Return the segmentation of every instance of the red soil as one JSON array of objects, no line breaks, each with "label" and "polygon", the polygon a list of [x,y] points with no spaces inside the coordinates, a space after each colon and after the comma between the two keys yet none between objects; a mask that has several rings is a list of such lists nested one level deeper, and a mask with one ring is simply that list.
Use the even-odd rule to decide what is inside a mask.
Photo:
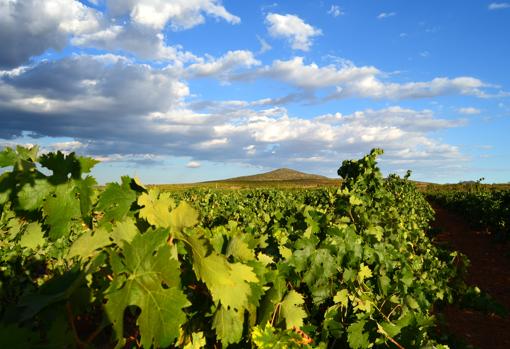
[{"label": "red soil", "polygon": [[[439,207],[434,207],[436,214],[436,220],[433,226],[441,229],[441,233],[434,239],[440,243],[446,243],[454,250],[460,251],[469,258],[470,264],[466,278],[467,284],[477,286],[510,311],[510,248],[509,244],[496,243],[486,232],[472,229],[462,218]],[[510,349],[510,317],[503,318],[494,314],[487,314],[478,311],[463,309],[453,306],[448,306],[444,311],[446,322],[446,330],[457,338],[477,348],[484,349]]]}]

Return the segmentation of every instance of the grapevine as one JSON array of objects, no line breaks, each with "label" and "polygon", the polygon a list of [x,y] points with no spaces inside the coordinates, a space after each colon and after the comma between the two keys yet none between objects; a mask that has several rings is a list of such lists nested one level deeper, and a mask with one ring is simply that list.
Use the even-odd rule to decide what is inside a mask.
[{"label": "grapevine", "polygon": [[375,161],[381,150],[375,150],[361,159],[344,161],[338,172],[343,178],[342,186],[335,189],[218,191],[203,189],[169,192],[146,187],[136,178],[122,177],[119,183],[110,183],[101,189],[89,174],[96,160],[59,152],[39,155],[37,147],[19,148],[0,151],[0,166],[5,169],[0,178],[0,287],[0,347],[125,347],[200,348],[205,347],[274,348],[316,348],[349,347],[354,349],[393,346],[400,348],[447,347],[438,345],[434,337],[435,317],[431,314],[434,304],[454,301],[459,273],[450,260],[460,257],[455,253],[438,250],[425,234],[434,212],[409,179],[392,176],[384,179]]}]

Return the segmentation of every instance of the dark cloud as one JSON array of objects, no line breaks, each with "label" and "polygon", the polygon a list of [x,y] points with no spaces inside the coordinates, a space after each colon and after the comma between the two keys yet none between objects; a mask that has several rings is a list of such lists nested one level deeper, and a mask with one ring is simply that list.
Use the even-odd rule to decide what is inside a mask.
[{"label": "dark cloud", "polygon": [[48,49],[61,50],[65,48],[70,34],[80,34],[96,29],[99,24],[97,14],[91,9],[76,1],[70,0],[32,0],[14,1],[0,0],[0,40],[1,44],[0,57],[0,69],[12,69],[29,62],[30,58],[45,53]]}]

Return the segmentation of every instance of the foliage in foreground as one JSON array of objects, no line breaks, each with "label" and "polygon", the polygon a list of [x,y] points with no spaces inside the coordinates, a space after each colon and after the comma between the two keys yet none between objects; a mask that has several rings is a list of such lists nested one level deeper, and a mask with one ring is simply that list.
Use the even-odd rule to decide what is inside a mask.
[{"label": "foliage in foreground", "polygon": [[54,153],[38,156],[36,148],[7,149],[0,153],[0,166],[11,168],[0,176],[0,317],[0,347],[159,347],[198,348],[207,347],[298,348],[364,348],[393,346],[409,348],[442,347],[433,340],[434,318],[431,314],[433,303],[453,301],[457,273],[451,262],[460,257],[436,249],[424,233],[434,212],[408,180],[393,176],[385,180],[376,166],[377,149],[358,161],[344,161],[338,173],[344,179],[340,189],[285,191],[274,190],[161,192],[146,188],[136,179],[122,177],[120,183],[110,183],[99,193],[94,178],[86,176],[96,161],[71,154]]}]

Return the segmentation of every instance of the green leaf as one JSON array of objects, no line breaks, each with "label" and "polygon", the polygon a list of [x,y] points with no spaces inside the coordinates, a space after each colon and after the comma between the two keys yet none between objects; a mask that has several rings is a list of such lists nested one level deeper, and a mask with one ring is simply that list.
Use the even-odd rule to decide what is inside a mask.
[{"label": "green leaf", "polygon": [[24,185],[18,194],[19,205],[22,210],[35,210],[41,208],[46,197],[52,192],[53,188],[47,181],[46,179],[36,179],[33,184],[33,185],[29,183]]},{"label": "green leaf", "polygon": [[382,241],[383,237],[384,229],[380,226],[370,226],[366,231],[367,233],[376,237],[377,241]]},{"label": "green leaf", "polygon": [[122,182],[120,185],[117,183],[109,183],[100,197],[98,201],[97,209],[103,212],[104,214],[102,221],[109,222],[122,220],[128,213],[132,204],[136,198],[136,194],[130,187],[131,178],[125,176],[121,178]]},{"label": "green leaf", "polygon": [[364,263],[362,263],[360,267],[360,269],[357,276],[359,281],[359,282],[363,282],[366,279],[372,277],[372,272],[368,266],[364,265]]},{"label": "green leaf", "polygon": [[354,206],[358,206],[363,204],[363,201],[361,199],[354,195],[351,195],[349,199],[349,203]]},{"label": "green leaf", "polygon": [[82,234],[78,239],[74,241],[70,248],[68,255],[69,259],[73,257],[78,256],[82,259],[92,257],[96,254],[95,251],[106,246],[112,244],[108,236],[109,235],[106,229],[100,227],[93,231],[88,231]]},{"label": "green leaf", "polygon": [[348,343],[352,349],[364,349],[369,347],[369,334],[366,332],[364,332],[364,327],[367,321],[363,320],[360,320],[354,323],[349,326],[347,330],[348,334]]},{"label": "green leaf", "polygon": [[295,328],[301,328],[303,325],[303,320],[307,315],[302,306],[304,303],[304,299],[302,295],[295,291],[291,290],[284,299],[281,304],[281,313],[285,320],[287,329]]},{"label": "green leaf", "polygon": [[18,160],[23,160],[31,162],[36,162],[38,157],[37,156],[37,155],[39,151],[39,146],[37,145],[29,147],[26,147],[18,145],[16,147],[16,151],[18,154]]},{"label": "green leaf", "polygon": [[138,199],[138,204],[143,207],[140,210],[140,217],[145,219],[152,225],[165,228],[170,226],[171,224],[170,208],[174,208],[175,204],[169,193],[163,193],[159,194],[159,190],[155,189],[151,189],[148,193],[141,194]]},{"label": "green leaf", "polygon": [[[257,349],[294,349],[311,348],[311,346],[302,343],[303,338],[296,332],[289,330],[282,330],[276,329],[270,325],[266,325],[263,331],[260,326],[254,327],[252,331],[252,341]],[[320,345],[316,348],[325,348],[324,346]]]},{"label": "green leaf", "polygon": [[236,310],[232,309],[227,309],[222,306],[216,312],[214,316],[213,321],[212,327],[215,329],[217,337],[222,343],[225,347],[230,344],[237,343],[241,340],[243,331],[244,316],[244,312],[240,312]]},{"label": "green leaf", "polygon": [[44,203],[43,210],[45,217],[45,223],[50,226],[49,235],[50,239],[55,240],[70,233],[71,228],[75,221],[81,218],[80,205],[78,198],[76,197],[72,183],[68,183],[57,186],[54,195],[49,197]]},{"label": "green leaf", "polygon": [[20,240],[20,245],[25,248],[35,249],[40,246],[44,245],[46,241],[44,238],[44,234],[41,225],[37,222],[33,222],[28,224],[23,235]]},{"label": "green leaf", "polygon": [[406,302],[410,308],[416,310],[420,308],[419,304],[418,303],[414,298],[409,295],[406,295],[405,300],[406,298]]},{"label": "green leaf", "polygon": [[197,333],[192,333],[191,341],[185,345],[183,349],[200,349],[205,347],[206,345],[206,340],[202,331]]},{"label": "green leaf", "polygon": [[15,165],[18,158],[18,157],[15,151],[11,148],[9,147],[5,147],[0,153],[0,167],[4,167],[13,166]]},{"label": "green leaf", "polygon": [[193,258],[193,268],[198,279],[204,281],[211,293],[213,299],[216,303],[220,303],[225,307],[229,307],[241,310],[248,306],[247,300],[251,292],[251,288],[248,282],[258,282],[258,279],[252,268],[241,263],[229,263],[225,257],[214,252],[206,256],[207,250],[202,241],[193,237],[188,237],[187,240],[192,248]]},{"label": "green leaf", "polygon": [[110,236],[116,244],[122,247],[126,243],[131,243],[134,238],[140,233],[133,219],[129,217],[127,217],[123,220],[115,223],[111,232]]},{"label": "green leaf", "polygon": [[228,256],[233,256],[239,260],[244,261],[249,261],[255,259],[255,254],[254,250],[249,248],[248,244],[245,242],[241,236],[234,236],[230,241],[227,247],[226,254]]},{"label": "green leaf", "polygon": [[40,157],[39,162],[43,167],[45,167],[53,172],[51,177],[51,180],[58,184],[66,182],[70,176],[75,179],[80,179],[81,175],[81,166],[79,161],[73,152],[67,155],[64,154],[60,151],[59,151],[55,153],[50,153],[44,154]]},{"label": "green leaf", "polygon": [[336,303],[340,304],[342,308],[347,308],[349,300],[348,298],[349,294],[348,290],[347,289],[343,289],[339,291],[338,291],[336,295],[334,296],[333,301]]},{"label": "green leaf", "polygon": [[173,209],[170,215],[170,225],[172,232],[180,232],[183,228],[195,226],[198,222],[198,212],[185,202],[181,201],[177,208]]},{"label": "green leaf", "polygon": [[89,173],[94,166],[99,163],[101,162],[91,157],[86,157],[78,156],[77,159],[79,163],[80,167],[81,173]]},{"label": "green leaf", "polygon": [[400,332],[401,331],[401,327],[392,323],[386,322],[382,322],[384,323],[378,324],[378,332],[390,336],[388,337],[393,337],[397,336]]},{"label": "green leaf", "polygon": [[[106,311],[113,323],[115,332],[118,338],[122,338],[124,313],[127,306],[136,306],[140,308],[141,312],[137,320],[141,336],[141,345],[146,348],[155,347],[166,347],[172,344],[179,335],[179,329],[186,320],[186,314],[181,310],[190,304],[180,287],[180,266],[178,261],[171,258],[171,251],[166,242],[168,232],[165,228],[138,235],[134,238],[131,244],[126,244],[123,249],[123,262],[125,266],[124,270],[127,274],[127,282],[117,281],[126,279],[123,275],[116,275],[107,296]],[[122,344],[119,340],[118,347]]]},{"label": "green leaf", "polygon": [[95,186],[98,185],[96,181],[92,176],[88,176],[81,180],[77,181],[76,186],[79,195],[80,203],[80,207],[81,213],[83,218],[86,219],[90,217],[92,207],[94,198],[96,194]]},{"label": "green leaf", "polygon": [[389,277],[385,275],[383,275],[379,277],[379,283],[380,289],[383,295],[387,295],[388,293],[388,291],[391,281]]}]

